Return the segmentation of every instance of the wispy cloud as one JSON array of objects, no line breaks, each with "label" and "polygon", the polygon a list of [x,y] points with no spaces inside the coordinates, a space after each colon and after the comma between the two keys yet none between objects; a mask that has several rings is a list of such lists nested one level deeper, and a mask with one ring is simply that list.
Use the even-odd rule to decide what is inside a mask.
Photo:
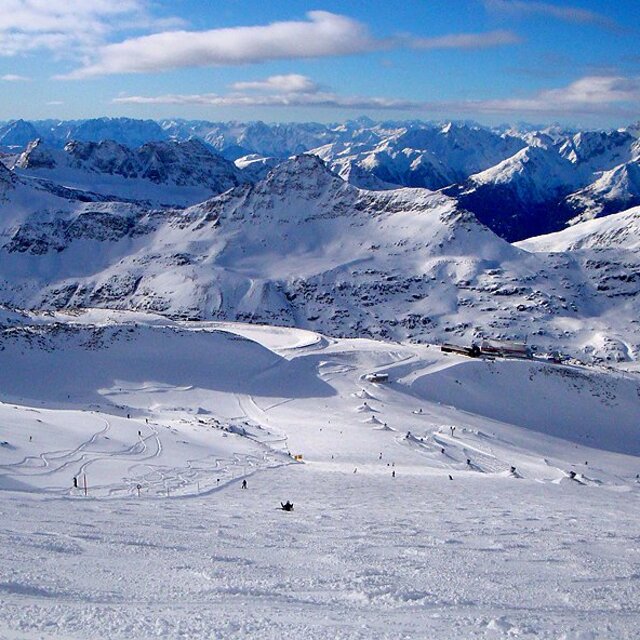
[{"label": "wispy cloud", "polygon": [[448,49],[452,48],[471,49],[479,49],[519,43],[523,41],[518,35],[511,31],[501,30],[496,30],[483,33],[470,33],[452,34],[443,36],[426,38],[417,38],[413,37],[408,40],[409,47],[419,49]]},{"label": "wispy cloud", "polygon": [[557,114],[613,114],[630,115],[637,112],[640,105],[640,77],[606,76],[585,76],[564,87],[544,90],[529,98],[511,98],[496,100],[472,101],[457,104],[472,112],[490,113]]},{"label": "wispy cloud", "polygon": [[147,0],[2,0],[2,10],[0,14],[0,56],[11,56],[42,49],[53,51],[59,55],[69,56],[85,54],[90,50],[105,43],[109,34],[124,29],[156,29],[174,27],[183,22],[173,18],[156,20],[151,16]]},{"label": "wispy cloud", "polygon": [[454,34],[431,38],[420,38],[413,36],[397,36],[386,38],[374,38],[366,25],[349,17],[325,11],[311,11],[306,14],[306,20],[275,22],[267,25],[247,26],[199,31],[169,31],[125,40],[100,47],[91,61],[60,79],[81,79],[110,74],[137,73],[150,73],[190,67],[227,66],[262,63],[275,60],[332,57],[399,48],[427,49],[444,48],[483,48],[519,42],[519,38],[509,30],[475,34]]},{"label": "wispy cloud", "polygon": [[319,85],[304,75],[293,74],[281,76],[272,76],[263,80],[246,82],[238,82],[231,85],[233,92],[223,95],[210,93],[204,94],[169,94],[157,96],[120,96],[112,101],[118,104],[143,104],[198,105],[220,107],[334,107],[350,109],[414,109],[420,106],[418,102],[392,98],[376,97],[342,96],[334,92],[321,90]]},{"label": "wispy cloud", "polygon": [[0,80],[7,82],[28,82],[32,79],[24,75],[13,74],[6,74],[2,76],[1,75]]},{"label": "wispy cloud", "polygon": [[[237,91],[223,95],[210,93],[202,94],[168,94],[156,96],[120,96],[112,101],[118,104],[171,105],[196,105],[218,107],[322,107],[361,110],[390,110],[425,113],[470,114],[552,115],[613,114],[630,116],[637,112],[640,104],[640,77],[627,78],[618,76],[586,76],[564,87],[545,90],[530,97],[486,100],[448,101],[419,101],[385,97],[347,96],[319,89],[317,84],[304,76],[292,76],[298,79],[289,86],[289,90],[280,90],[287,85],[286,76],[275,76],[259,82],[237,83],[232,87]],[[242,94],[240,88],[251,91]],[[261,93],[250,92],[259,88]]]},{"label": "wispy cloud", "polygon": [[125,96],[116,98],[112,101],[117,104],[170,105],[194,105],[220,107],[324,107],[363,110],[416,110],[420,108],[422,103],[407,100],[379,97],[341,96],[331,92],[320,92],[311,94],[237,95],[199,94],[169,94],[151,97],[147,96]]},{"label": "wispy cloud", "polygon": [[237,82],[231,85],[231,88],[236,91],[268,91],[266,92],[281,91],[291,93],[308,93],[317,91],[319,89],[318,85],[309,78],[303,75],[297,74],[290,74],[286,75],[278,75],[272,76],[264,80],[256,81]]},{"label": "wispy cloud", "polygon": [[517,15],[540,15],[578,24],[590,24],[608,29],[617,30],[621,28],[615,21],[604,15],[591,10],[569,6],[560,6],[556,4],[534,0],[485,0],[485,5],[489,10]]}]

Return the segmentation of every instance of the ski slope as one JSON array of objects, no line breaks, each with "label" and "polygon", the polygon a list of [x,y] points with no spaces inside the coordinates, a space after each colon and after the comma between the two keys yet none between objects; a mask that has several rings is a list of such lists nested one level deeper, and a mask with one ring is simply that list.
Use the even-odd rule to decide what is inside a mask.
[{"label": "ski slope", "polygon": [[[640,621],[640,540],[637,534],[640,488],[639,377],[635,374],[533,361],[473,360],[441,353],[436,346],[328,338],[312,331],[236,323],[180,322],[141,313],[93,310],[27,315],[5,312],[0,340],[0,599],[0,638],[478,638],[634,638]],[[365,375],[374,371],[389,373],[387,384],[367,383]],[[296,506],[291,514],[278,509],[287,498]]]}]

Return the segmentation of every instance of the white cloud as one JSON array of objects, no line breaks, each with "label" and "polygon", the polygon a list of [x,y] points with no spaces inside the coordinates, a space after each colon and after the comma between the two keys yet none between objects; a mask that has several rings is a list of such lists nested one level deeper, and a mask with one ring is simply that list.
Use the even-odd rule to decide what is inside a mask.
[{"label": "white cloud", "polygon": [[311,11],[306,14],[307,20],[275,22],[267,25],[247,26],[199,31],[169,31],[133,38],[99,47],[93,59],[60,79],[80,79],[110,74],[159,72],[188,67],[223,66],[251,64],[283,59],[300,59],[339,56],[397,48],[431,49],[440,48],[478,48],[504,45],[521,41],[510,31],[495,31],[477,34],[456,34],[431,38],[420,38],[409,36],[375,39],[364,24],[348,17],[324,11]]},{"label": "white cloud", "polygon": [[2,0],[2,10],[0,14],[0,56],[12,56],[31,51],[44,49],[53,51],[61,55],[74,55],[86,53],[91,49],[103,44],[109,34],[124,28],[165,28],[170,24],[176,25],[175,19],[157,21],[150,17],[147,0]]},{"label": "white cloud", "polygon": [[240,65],[282,59],[292,59],[347,55],[381,48],[387,45],[384,41],[373,39],[364,25],[347,17],[323,11],[308,12],[306,21],[277,22],[264,26],[237,27],[196,32],[170,31],[129,39],[119,43],[106,45],[99,49],[96,62],[87,65],[67,75],[66,79],[78,79],[108,74],[154,72],[189,67]]},{"label": "white cloud", "polygon": [[581,24],[590,24],[611,29],[618,29],[619,25],[613,20],[599,13],[578,7],[562,6],[536,0],[485,0],[486,7],[491,10],[506,13],[525,15],[540,15],[547,16],[561,20]]},{"label": "white cloud", "polygon": [[11,74],[6,74],[2,76],[1,75],[0,80],[7,82],[28,82],[32,79],[24,75]]},{"label": "white cloud", "polygon": [[549,115],[611,114],[630,115],[637,112],[640,101],[640,78],[627,78],[615,76],[590,76],[579,79],[565,87],[541,91],[532,97],[483,100],[428,102],[384,97],[344,96],[328,91],[322,91],[308,78],[300,75],[299,86],[306,85],[314,88],[307,91],[299,90],[279,91],[278,81],[271,82],[271,77],[263,81],[246,83],[237,83],[232,87],[237,90],[241,84],[245,84],[245,89],[255,89],[257,85],[266,93],[194,94],[168,94],[157,96],[120,96],[112,101],[119,104],[170,105],[196,105],[216,107],[323,107],[360,110],[391,110],[426,113],[455,114],[526,114]]},{"label": "white cloud", "polygon": [[301,93],[262,95],[240,95],[234,94],[228,95],[206,94],[168,94],[154,97],[136,96],[126,96],[115,98],[112,102],[121,104],[170,105],[195,105],[221,107],[330,107],[334,108],[387,110],[391,109],[406,110],[413,110],[420,107],[420,103],[400,99],[371,97],[343,96],[330,92],[318,92],[316,93]]},{"label": "white cloud", "polygon": [[[234,83],[231,87],[234,91],[226,95],[212,94],[169,94],[149,97],[145,96],[121,96],[111,101],[120,104],[149,104],[194,105],[221,107],[330,107],[353,109],[392,109],[415,108],[420,104],[415,102],[390,98],[373,97],[341,96],[333,92],[320,90],[320,86],[304,75],[292,74],[283,76],[272,76],[264,80]],[[242,94],[242,90],[250,92]]]},{"label": "white cloud", "polygon": [[235,82],[231,87],[237,91],[280,91],[294,93],[312,93],[318,91],[318,85],[307,77],[299,74],[289,74],[287,75],[275,75],[261,81]]},{"label": "white cloud", "polygon": [[532,97],[526,98],[512,98],[497,100],[473,101],[456,104],[463,105],[469,111],[489,113],[565,114],[607,114],[618,113],[623,114],[637,112],[640,102],[640,78],[635,77],[629,78],[618,76],[586,76],[564,87],[542,91]]},{"label": "white cloud", "polygon": [[523,41],[518,35],[510,31],[500,30],[481,33],[472,33],[452,34],[443,36],[426,38],[409,38],[409,44],[412,48],[425,49],[462,48],[463,49],[478,49],[518,43]]}]

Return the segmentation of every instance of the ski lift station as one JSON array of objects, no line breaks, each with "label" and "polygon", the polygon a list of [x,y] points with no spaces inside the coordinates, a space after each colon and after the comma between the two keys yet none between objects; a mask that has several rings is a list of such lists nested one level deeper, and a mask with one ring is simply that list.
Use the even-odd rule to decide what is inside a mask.
[{"label": "ski lift station", "polygon": [[380,373],[374,372],[364,375],[364,379],[369,382],[380,383],[384,383],[389,381],[389,374],[385,373]]}]

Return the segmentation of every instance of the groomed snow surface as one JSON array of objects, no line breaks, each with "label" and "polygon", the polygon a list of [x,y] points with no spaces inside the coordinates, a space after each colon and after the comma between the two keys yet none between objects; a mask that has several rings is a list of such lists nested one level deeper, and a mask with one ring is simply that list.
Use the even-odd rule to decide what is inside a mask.
[{"label": "groomed snow surface", "polygon": [[[530,361],[468,359],[441,353],[437,347],[328,338],[310,331],[228,323],[181,323],[139,313],[94,310],[27,317],[6,314],[0,345],[0,639],[291,638],[552,638],[556,639],[637,638],[640,625],[640,410],[640,379],[635,374]],[[368,383],[363,376],[374,371],[390,374],[388,384]],[[292,513],[279,509],[286,499],[295,503]]]}]

